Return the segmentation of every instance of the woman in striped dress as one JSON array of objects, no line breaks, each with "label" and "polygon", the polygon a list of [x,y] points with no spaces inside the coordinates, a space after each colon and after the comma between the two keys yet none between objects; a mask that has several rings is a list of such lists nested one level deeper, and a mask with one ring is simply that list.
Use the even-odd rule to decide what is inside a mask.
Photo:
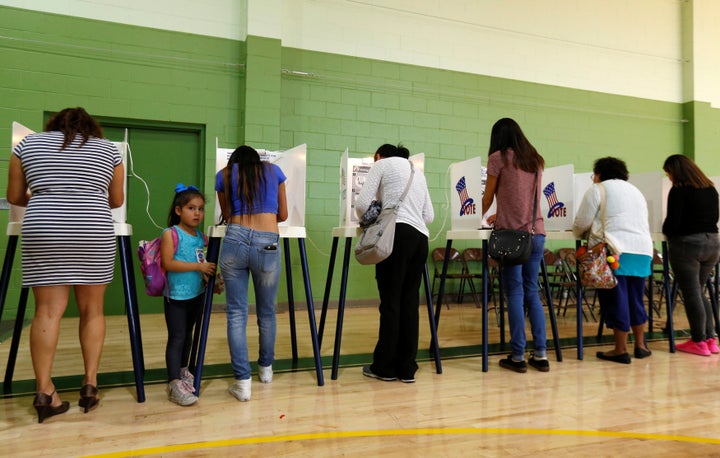
[{"label": "woman in striped dress", "polygon": [[114,228],[110,209],[121,206],[124,200],[124,170],[120,154],[111,142],[104,139],[100,125],[82,108],[67,108],[49,119],[44,132],[27,136],[13,150],[10,161],[7,200],[14,205],[27,207],[22,225],[22,257],[23,287],[32,287],[36,307],[30,333],[30,348],[37,385],[37,394],[34,401],[39,420],[68,411],[69,403],[60,400],[50,376],[58,340],[60,321],[68,303],[71,287],[74,291],[80,316],[79,331],[85,374],[78,403],[86,412],[98,404],[97,375],[105,334],[105,321],[103,313],[104,294],[108,283],[112,282],[115,253]]}]

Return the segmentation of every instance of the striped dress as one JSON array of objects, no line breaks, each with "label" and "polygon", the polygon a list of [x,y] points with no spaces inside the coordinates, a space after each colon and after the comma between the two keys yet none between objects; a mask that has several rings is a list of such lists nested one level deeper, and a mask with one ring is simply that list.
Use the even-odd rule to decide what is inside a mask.
[{"label": "striped dress", "polygon": [[20,160],[32,196],[28,204],[22,224],[22,255],[23,287],[85,284],[89,285],[106,284],[112,281],[116,245],[113,222],[108,200],[108,190],[115,167],[121,163],[121,156],[112,142],[92,137],[80,148],[80,135],[62,151],[63,134],[59,132],[45,132],[28,135],[12,151]]}]

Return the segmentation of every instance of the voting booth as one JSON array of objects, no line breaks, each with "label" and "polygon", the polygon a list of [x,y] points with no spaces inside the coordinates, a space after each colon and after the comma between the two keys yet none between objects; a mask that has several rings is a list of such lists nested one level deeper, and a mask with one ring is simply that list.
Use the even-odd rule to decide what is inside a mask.
[{"label": "voting booth", "polygon": [[[305,219],[306,177],[306,166],[307,144],[302,144],[284,151],[273,151],[256,148],[261,160],[275,164],[281,168],[286,177],[285,187],[288,210],[288,219],[278,224],[279,234],[283,244],[283,251],[290,319],[292,358],[294,362],[298,361],[297,341],[294,308],[294,298],[289,239],[297,239],[298,243],[307,307],[317,380],[319,387],[324,384],[313,302],[306,251],[304,241],[306,236]],[[199,331],[195,338],[194,348],[191,357],[196,369],[195,378],[195,391],[199,394],[204,361],[210,315],[212,308],[212,294],[207,294],[200,318]],[[226,232],[226,226],[220,224],[222,215],[219,201],[216,194],[215,205],[215,225],[208,228],[207,233],[209,240],[207,251],[207,259],[211,262],[218,262],[221,241]],[[218,148],[216,138],[216,154],[215,167],[216,173],[226,167],[235,148]],[[209,279],[207,289],[212,292],[215,276]]]},{"label": "voting booth", "polygon": [[[357,158],[350,157],[347,147],[340,157],[339,220],[339,226],[332,229],[333,240],[327,274],[318,334],[319,341],[322,343],[332,281],[339,240],[342,236],[345,240],[340,290],[331,375],[332,380],[337,380],[338,373],[348,274],[351,260],[351,244],[359,229],[359,219],[357,215],[355,204],[357,198],[374,163],[374,157],[368,156]],[[440,358],[433,318],[431,293],[429,287],[427,265],[424,272],[424,279],[426,294],[428,298],[428,308],[431,338],[435,351],[436,373],[442,373]],[[408,157],[416,170],[424,171],[424,152]]]},{"label": "voting booth", "polygon": [[[307,144],[302,144],[285,151],[271,151],[257,148],[261,160],[275,164],[281,168],[287,179],[285,183],[288,209],[288,216],[287,220],[278,224],[282,237],[305,237],[305,213],[306,191],[306,162]],[[216,148],[216,163],[215,167],[216,173],[225,168],[234,149],[226,148]],[[220,224],[221,213],[219,200],[215,197],[215,225]]]}]

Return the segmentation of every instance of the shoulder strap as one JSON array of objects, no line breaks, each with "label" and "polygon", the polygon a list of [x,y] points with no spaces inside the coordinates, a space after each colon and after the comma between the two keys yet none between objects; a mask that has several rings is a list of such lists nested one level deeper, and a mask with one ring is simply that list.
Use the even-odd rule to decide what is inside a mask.
[{"label": "shoulder strap", "polygon": [[178,249],[179,241],[179,237],[176,226],[173,226],[170,228],[172,237],[173,245],[173,253],[176,254]]},{"label": "shoulder strap", "polygon": [[408,160],[408,161],[410,165],[411,173],[405,188],[400,198],[396,207],[399,207],[403,201],[407,194],[411,185],[414,175],[415,172],[414,167],[412,161]]},{"label": "shoulder strap", "polygon": [[606,191],[602,183],[598,183],[600,192],[600,201],[601,225],[603,243],[605,240],[605,233],[606,211]]},{"label": "shoulder strap", "polygon": [[535,225],[537,213],[537,183],[538,173],[536,169],[533,188],[533,203],[534,201],[533,210],[533,214],[531,224],[532,229],[530,233],[534,235],[535,231]]}]

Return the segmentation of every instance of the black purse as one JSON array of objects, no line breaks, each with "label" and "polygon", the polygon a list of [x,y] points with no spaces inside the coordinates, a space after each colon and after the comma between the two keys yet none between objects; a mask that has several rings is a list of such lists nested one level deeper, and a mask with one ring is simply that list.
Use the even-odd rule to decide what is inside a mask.
[{"label": "black purse", "polygon": [[533,237],[535,230],[535,222],[537,210],[537,171],[535,174],[535,184],[533,188],[534,203],[531,232],[509,229],[493,229],[489,238],[488,247],[488,253],[490,257],[496,260],[503,266],[523,264],[528,260],[531,254]]}]

